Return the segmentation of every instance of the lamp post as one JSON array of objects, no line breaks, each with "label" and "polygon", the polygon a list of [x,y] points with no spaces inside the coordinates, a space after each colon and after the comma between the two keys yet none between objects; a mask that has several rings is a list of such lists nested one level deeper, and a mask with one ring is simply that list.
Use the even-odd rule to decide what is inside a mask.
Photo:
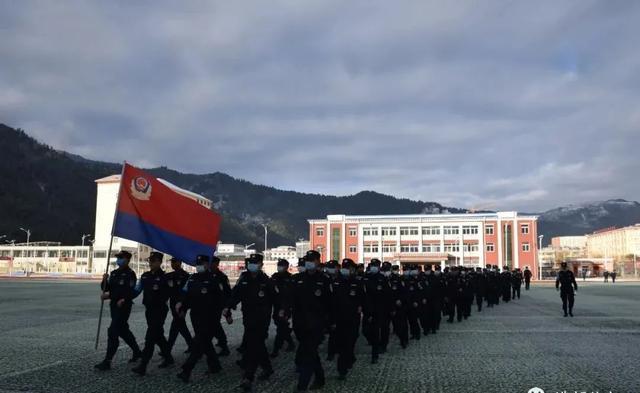
[{"label": "lamp post", "polygon": [[24,232],[25,232],[27,236],[27,240],[26,245],[28,248],[29,244],[31,232],[30,229],[25,229],[21,227],[19,229]]},{"label": "lamp post", "polygon": [[542,240],[544,237],[544,235],[539,235],[538,237],[539,245],[538,250],[538,254],[539,280],[542,280],[542,262],[540,259],[540,253],[542,249]]},{"label": "lamp post", "polygon": [[86,238],[92,236],[89,234],[83,234],[82,237],[82,244],[83,248],[85,244],[85,240]]},{"label": "lamp post", "polygon": [[260,224],[263,226],[264,230],[264,251],[262,252],[266,252],[268,244],[268,228],[266,224]]}]

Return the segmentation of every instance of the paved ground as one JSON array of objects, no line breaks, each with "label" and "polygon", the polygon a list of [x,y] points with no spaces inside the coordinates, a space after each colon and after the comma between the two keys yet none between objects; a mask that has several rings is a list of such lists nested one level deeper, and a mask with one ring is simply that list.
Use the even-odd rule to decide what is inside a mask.
[{"label": "paved ground", "polygon": [[[394,338],[389,352],[376,367],[368,363],[368,349],[361,338],[358,347],[358,361],[348,381],[338,382],[334,364],[324,363],[329,377],[325,392],[526,392],[535,385],[547,392],[640,392],[640,285],[628,283],[615,284],[587,283],[581,287],[576,300],[575,318],[562,318],[559,296],[553,288],[547,285],[524,292],[522,300],[477,313],[463,323],[445,324],[438,334],[402,350]],[[106,336],[104,328],[99,352],[93,350],[99,302],[96,283],[0,281],[0,392],[147,392],[170,391],[231,392],[240,380],[240,373],[233,363],[235,356],[223,360],[224,374],[214,377],[205,376],[204,363],[196,367],[192,384],[185,385],[174,378],[178,369],[160,370],[155,367],[159,359],[154,359],[147,376],[142,378],[132,375],[126,362],[130,350],[120,350],[114,361],[114,370],[108,373],[95,372],[92,365],[103,358]],[[295,386],[292,354],[286,354],[273,362],[276,373],[270,382],[257,384],[256,392],[291,392]],[[141,305],[136,305],[131,321],[134,333],[141,341],[145,323]],[[237,321],[226,330],[234,347],[240,342],[241,321]],[[179,340],[177,360],[182,361],[184,344]]]}]

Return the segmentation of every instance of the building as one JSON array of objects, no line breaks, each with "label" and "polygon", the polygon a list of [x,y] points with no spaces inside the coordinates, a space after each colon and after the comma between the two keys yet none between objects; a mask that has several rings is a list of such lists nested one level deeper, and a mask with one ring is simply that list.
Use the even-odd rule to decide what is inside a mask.
[{"label": "building", "polygon": [[292,264],[297,263],[297,248],[290,246],[277,246],[279,247],[269,249],[265,251],[264,256],[264,260],[274,261],[280,259],[285,259]]},{"label": "building", "polygon": [[495,213],[419,215],[386,215],[364,216],[329,215],[324,219],[308,219],[311,248],[321,252],[323,260],[349,258],[360,263],[376,258],[395,263],[439,264],[443,266],[460,265],[472,267],[483,267],[487,264],[523,268],[528,266],[537,277],[537,216],[521,215],[516,212],[499,212]]},{"label": "building", "polygon": [[24,243],[20,244],[0,246],[0,274],[7,274],[16,275],[38,273],[43,272],[57,274],[87,274],[93,271],[90,246],[63,246],[56,242],[31,242],[28,246]]},{"label": "building", "polygon": [[586,256],[586,252],[587,236],[560,236],[558,237],[553,237],[551,243],[552,248],[559,250],[569,250],[582,251]]},{"label": "building", "polygon": [[234,258],[232,257],[241,258],[245,258],[246,250],[243,245],[233,244],[227,244],[219,242],[216,247],[216,256],[223,258]]},{"label": "building", "polygon": [[299,240],[299,241],[295,243],[296,251],[296,256],[299,258],[303,257],[310,248],[310,241],[302,239]]},{"label": "building", "polygon": [[612,258],[616,260],[621,260],[636,255],[640,255],[640,223],[635,225],[621,228],[608,228],[586,235],[586,247],[588,257],[595,258]]}]

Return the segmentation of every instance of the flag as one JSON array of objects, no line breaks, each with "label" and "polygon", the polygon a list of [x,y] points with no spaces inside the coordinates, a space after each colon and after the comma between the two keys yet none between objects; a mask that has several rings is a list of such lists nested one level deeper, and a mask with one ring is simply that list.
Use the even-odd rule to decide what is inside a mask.
[{"label": "flag", "polygon": [[137,168],[125,163],[120,185],[113,235],[142,243],[179,259],[189,264],[194,264],[197,255],[213,255],[218,241],[221,218],[219,214],[201,205],[196,201],[175,191],[151,175]]}]

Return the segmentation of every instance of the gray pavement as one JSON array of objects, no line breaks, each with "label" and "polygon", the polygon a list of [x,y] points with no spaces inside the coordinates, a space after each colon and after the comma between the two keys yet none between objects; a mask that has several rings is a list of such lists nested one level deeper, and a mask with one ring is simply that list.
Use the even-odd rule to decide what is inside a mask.
[{"label": "gray pavement", "polygon": [[[402,350],[394,336],[388,352],[375,367],[369,364],[369,349],[361,336],[357,349],[358,362],[346,382],[336,380],[335,364],[325,362],[328,379],[324,392],[525,392],[536,385],[546,392],[640,392],[640,285],[633,283],[604,284],[579,282],[574,319],[562,317],[560,298],[554,288],[544,285],[525,292],[520,300],[472,314],[470,319],[461,323],[444,324],[438,334],[411,344],[408,349]],[[126,361],[131,352],[122,344],[109,373],[97,373],[92,366],[103,358],[106,341],[106,325],[103,326],[100,348],[97,353],[93,349],[99,307],[97,283],[45,282],[0,280],[0,392],[167,392],[171,391],[218,392],[233,391],[242,376],[234,364],[235,354],[222,360],[224,372],[213,377],[206,376],[203,361],[194,371],[193,382],[186,385],[174,378],[179,368],[160,370],[155,367],[160,359],[154,358],[146,377],[133,376]],[[292,392],[295,386],[293,354],[283,354],[273,362],[276,373],[270,381],[256,384],[256,392]],[[141,305],[136,304],[130,323],[139,342],[144,338],[144,318]],[[242,332],[241,319],[226,327],[232,347],[238,346]],[[184,358],[184,344],[179,337],[175,353],[179,364]]]}]

